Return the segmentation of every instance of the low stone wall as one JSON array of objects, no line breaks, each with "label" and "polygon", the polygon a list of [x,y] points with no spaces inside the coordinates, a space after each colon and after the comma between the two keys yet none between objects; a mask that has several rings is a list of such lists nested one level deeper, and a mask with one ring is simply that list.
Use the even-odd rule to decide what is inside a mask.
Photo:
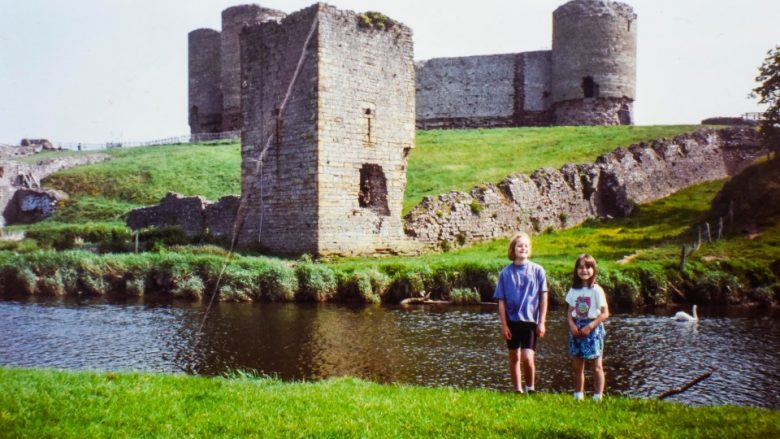
[{"label": "low stone wall", "polygon": [[626,98],[608,98],[589,98],[569,100],[555,103],[553,107],[554,125],[565,126],[598,125],[633,125],[633,100]]},{"label": "low stone wall", "polygon": [[208,233],[214,236],[232,236],[233,224],[239,205],[239,197],[235,196],[222,197],[218,202],[212,203],[201,196],[186,197],[176,193],[170,192],[162,198],[159,205],[146,207],[132,210],[128,215],[127,226],[134,230],[149,227],[179,226],[186,235],[191,237],[204,235]]},{"label": "low stone wall", "polygon": [[518,230],[534,232],[572,227],[590,218],[626,216],[631,213],[633,206],[663,198],[691,185],[735,175],[763,152],[754,129],[730,128],[722,130],[702,130],[692,134],[621,148],[599,157],[594,164],[566,165],[559,170],[541,168],[530,175],[519,174],[509,177],[497,185],[489,184],[476,187],[469,193],[451,192],[435,197],[427,197],[405,217],[405,233],[430,247],[449,247],[470,242],[505,237]]}]

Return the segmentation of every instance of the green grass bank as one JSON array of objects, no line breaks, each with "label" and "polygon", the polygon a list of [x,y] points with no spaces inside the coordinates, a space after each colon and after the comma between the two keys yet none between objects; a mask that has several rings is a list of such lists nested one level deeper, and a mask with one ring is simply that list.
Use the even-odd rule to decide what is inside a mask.
[{"label": "green grass bank", "polygon": [[351,378],[343,378],[312,382],[285,382],[239,374],[233,378],[210,378],[193,376],[127,373],[71,372],[0,368],[0,436],[20,438],[215,437],[594,437],[751,437],[777,437],[780,432],[780,412],[754,408],[729,406],[693,407],[659,401],[609,397],[600,403],[574,401],[569,394],[538,394],[531,397],[493,391],[419,387],[400,385],[382,385]]},{"label": "green grass bank", "polygon": [[[216,292],[223,301],[343,301],[394,303],[406,298],[426,295],[434,299],[449,299],[462,303],[490,300],[499,269],[506,264],[506,240],[488,242],[443,253],[432,253],[413,257],[357,258],[314,261],[307,257],[291,259],[236,253],[228,261],[226,249],[208,243],[194,245],[176,229],[151,230],[140,236],[141,253],[133,253],[133,238],[123,224],[61,224],[45,222],[29,227],[27,240],[3,243],[0,252],[0,290],[5,294],[123,296],[159,295],[192,300],[209,299]],[[662,306],[674,301],[721,305],[743,303],[771,306],[780,292],[776,261],[780,260],[780,227],[767,228],[757,236],[733,235],[711,242],[706,241],[680,265],[680,245],[693,245],[696,227],[706,217],[711,201],[724,184],[721,180],[692,187],[664,199],[638,207],[630,217],[605,221],[592,221],[571,229],[534,236],[534,260],[547,267],[553,303],[561,303],[570,283],[572,265],[578,253],[590,252],[600,260],[599,282],[605,287],[611,304],[617,307]],[[217,285],[224,264],[228,265]]]},{"label": "green grass bank", "polygon": [[[71,201],[52,218],[37,224],[9,228],[26,231],[27,238],[21,241],[0,241],[0,294],[145,296],[157,295],[194,300],[210,299],[213,293],[226,301],[344,301],[394,303],[406,298],[424,296],[464,303],[491,299],[497,272],[507,263],[505,239],[413,257],[354,258],[319,261],[273,257],[246,250],[232,257],[217,285],[227,254],[224,241],[207,236],[189,239],[177,229],[144,230],[139,236],[139,253],[134,254],[134,239],[122,218],[134,206],[155,202],[170,189],[189,195],[202,194],[211,199],[238,191],[239,146],[233,142],[206,145],[181,145],[109,150],[115,160],[71,169],[52,175],[45,184],[71,192]],[[546,266],[550,279],[553,303],[560,303],[570,283],[571,264],[579,253],[593,253],[600,262],[600,283],[606,288],[611,303],[619,307],[658,306],[673,302],[773,305],[780,297],[780,231],[776,218],[756,235],[732,234],[703,242],[690,251],[705,220],[715,227],[708,215],[712,201],[724,185],[724,180],[693,187],[656,202],[640,206],[627,218],[588,222],[567,230],[540,234],[534,237],[534,260]],[[513,173],[530,171],[539,167],[558,167],[567,162],[591,162],[600,154],[628,144],[692,131],[696,126],[671,127],[573,127],[427,131],[418,132],[418,145],[409,158],[409,188],[406,201],[455,189],[465,189],[487,180],[495,182]],[[685,261],[681,260],[681,246],[687,246]]]}]

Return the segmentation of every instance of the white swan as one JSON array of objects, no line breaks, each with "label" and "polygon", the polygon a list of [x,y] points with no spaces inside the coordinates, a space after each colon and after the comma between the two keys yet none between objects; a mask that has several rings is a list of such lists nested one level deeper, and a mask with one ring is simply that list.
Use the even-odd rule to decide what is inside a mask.
[{"label": "white swan", "polygon": [[679,311],[671,318],[677,321],[687,322],[696,321],[698,320],[697,311],[697,305],[693,305],[692,316],[683,311]]}]

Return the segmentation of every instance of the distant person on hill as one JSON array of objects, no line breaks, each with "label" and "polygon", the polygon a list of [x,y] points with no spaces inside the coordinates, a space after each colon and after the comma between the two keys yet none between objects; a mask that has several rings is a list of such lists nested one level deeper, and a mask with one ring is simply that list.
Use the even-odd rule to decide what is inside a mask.
[{"label": "distant person on hill", "polygon": [[[498,312],[501,323],[501,333],[505,340],[509,351],[509,369],[513,387],[517,393],[535,392],[535,367],[534,356],[538,338],[544,337],[546,330],[545,324],[547,309],[547,283],[545,270],[539,265],[529,260],[531,253],[531,241],[529,235],[521,232],[514,235],[510,241],[508,249],[508,258],[514,261],[500,271],[494,296],[499,306]],[[521,386],[525,375],[525,387]]]},{"label": "distant person on hill", "polygon": [[602,400],[605,383],[602,361],[605,335],[605,331],[603,323],[609,316],[609,310],[604,290],[596,283],[597,265],[595,258],[587,253],[578,257],[575,264],[573,276],[573,287],[567,292],[566,300],[568,307],[567,318],[569,327],[568,342],[568,348],[572,361],[574,384],[574,398],[578,400],[584,400],[584,365],[586,360],[592,361],[593,367],[594,389],[593,400]]}]

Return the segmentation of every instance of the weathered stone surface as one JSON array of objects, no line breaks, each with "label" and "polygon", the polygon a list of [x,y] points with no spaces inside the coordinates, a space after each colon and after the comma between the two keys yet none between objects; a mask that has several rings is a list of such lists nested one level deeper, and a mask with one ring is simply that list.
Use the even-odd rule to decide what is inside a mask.
[{"label": "weathered stone surface", "polygon": [[[0,148],[0,212],[4,212],[0,219],[0,227],[17,221],[16,216],[10,219],[6,215],[6,211],[10,215],[16,215],[20,208],[19,199],[14,196],[19,189],[40,189],[40,181],[49,175],[62,169],[85,164],[95,163],[110,159],[110,156],[103,154],[97,154],[70,156],[43,160],[33,164],[22,163],[7,158],[17,153]],[[55,206],[57,200],[62,199],[59,191],[49,193],[50,205]],[[44,214],[39,220],[51,214],[51,209],[41,208],[37,212]],[[32,221],[31,218],[36,218],[37,213],[25,216],[25,221]],[[8,207],[12,204],[17,204],[17,207]]]},{"label": "weathered stone surface", "polygon": [[221,236],[232,237],[234,230],[234,223],[240,202],[240,197],[232,195],[220,198],[216,203],[210,203],[205,206],[204,211],[205,232],[214,236]]},{"label": "weathered stone surface", "polygon": [[763,152],[754,129],[732,128],[723,130],[702,130],[696,133],[618,149],[602,156],[593,165],[566,165],[559,170],[541,169],[529,175],[514,175],[495,185],[486,185],[475,188],[469,193],[452,192],[435,197],[427,197],[405,217],[405,230],[409,235],[431,247],[476,241],[506,236],[517,230],[542,231],[549,228],[558,229],[574,226],[594,217],[616,217],[629,215],[635,205],[660,199],[691,185],[735,175]]},{"label": "weathered stone surface", "polygon": [[135,209],[129,212],[126,222],[129,228],[135,230],[152,227],[178,226],[188,236],[193,237],[206,235],[231,237],[233,233],[233,226],[239,204],[239,196],[225,196],[215,203],[211,203],[202,196],[187,197],[169,191],[160,201],[158,205]]},{"label": "weathered stone surface", "polygon": [[40,146],[44,150],[55,150],[56,148],[52,145],[50,141],[46,139],[31,139],[25,138],[20,140],[20,146]]},{"label": "weathered stone surface", "polygon": [[210,29],[197,29],[188,34],[189,96],[189,122],[192,134],[222,132],[240,130],[242,126],[240,101],[241,95],[241,77],[239,34],[244,27],[269,21],[277,21],[286,15],[283,12],[253,4],[233,6],[222,11],[222,32]]},{"label": "weathered stone surface", "polygon": [[210,29],[198,29],[188,33],[188,80],[189,122],[191,134],[221,132],[222,120],[221,64],[221,56],[220,52],[221,38],[220,32]]},{"label": "weathered stone surface", "polygon": [[22,188],[15,191],[12,200],[4,207],[3,214],[7,225],[16,224],[28,224],[40,221],[52,215],[56,204],[61,201],[69,198],[65,192],[53,189],[27,188]]},{"label": "weathered stone surface", "polygon": [[[553,14],[554,28],[552,50],[504,54],[432,59],[416,62],[416,126],[421,128],[489,127],[508,126],[632,124],[632,108],[635,92],[636,48],[636,15],[629,5],[608,0],[573,0],[559,7]],[[285,16],[282,12],[253,5],[242,5],[226,9],[222,14],[222,33],[201,29],[190,32],[190,123],[194,130],[212,130],[220,120],[222,130],[237,130],[243,127],[240,96],[242,67],[239,55],[239,32],[244,26],[271,21],[278,22]],[[372,81],[349,71],[352,82]],[[593,85],[585,92],[584,79],[589,78]],[[335,41],[345,47],[352,45],[351,40]],[[581,101],[586,99],[607,101],[596,104]],[[620,99],[619,105],[611,105],[610,99]],[[220,38],[220,46],[215,48],[215,38]],[[222,76],[219,81],[212,79],[215,74]],[[222,98],[221,107],[213,104]],[[555,118],[551,109],[556,103]]]},{"label": "weathered stone surface", "polygon": [[717,125],[740,126],[758,126],[758,120],[753,120],[745,119],[741,117],[711,117],[713,118],[708,118],[701,121],[701,125]]},{"label": "weathered stone surface", "polygon": [[134,230],[149,227],[179,226],[187,236],[198,236],[205,230],[204,217],[204,210],[208,200],[201,196],[185,197],[170,191],[166,196],[162,198],[159,205],[135,209],[128,214],[127,225]]},{"label": "weathered stone surface", "polygon": [[635,96],[636,79],[637,17],[629,5],[609,0],[573,0],[556,9],[553,14],[552,87],[555,125],[627,125],[633,123],[632,106]]},{"label": "weathered stone surface", "polygon": [[[242,138],[242,201],[246,208],[239,237],[240,244],[258,243],[269,250],[282,253],[343,254],[368,254],[399,251],[410,243],[403,232],[401,214],[403,194],[406,183],[406,157],[414,142],[414,73],[411,32],[406,26],[385,18],[381,25],[365,25],[367,17],[319,3],[287,16],[280,23],[270,22],[246,28],[242,35],[242,79],[245,84],[242,102],[246,124]],[[301,69],[285,108],[280,108],[301,56],[307,36],[314,29],[301,65]]]}]

